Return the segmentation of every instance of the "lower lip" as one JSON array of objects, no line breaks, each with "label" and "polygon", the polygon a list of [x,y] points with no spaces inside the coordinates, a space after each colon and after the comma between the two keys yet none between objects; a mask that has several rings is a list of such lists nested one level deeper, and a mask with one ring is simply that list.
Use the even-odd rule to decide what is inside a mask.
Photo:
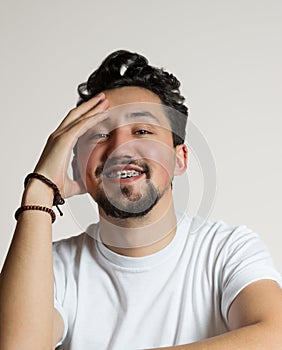
[{"label": "lower lip", "polygon": [[112,178],[105,176],[103,177],[105,182],[106,181],[113,183],[130,183],[136,181],[145,177],[146,177],[146,174],[144,173],[141,174],[136,176],[125,178],[118,178],[114,177]]}]

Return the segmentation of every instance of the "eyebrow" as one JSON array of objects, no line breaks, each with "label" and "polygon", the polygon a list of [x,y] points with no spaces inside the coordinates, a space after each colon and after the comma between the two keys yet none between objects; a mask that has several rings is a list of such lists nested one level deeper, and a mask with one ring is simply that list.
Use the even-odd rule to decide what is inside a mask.
[{"label": "eyebrow", "polygon": [[140,118],[145,117],[153,120],[158,123],[157,124],[161,125],[160,122],[160,120],[154,115],[150,112],[148,111],[139,111],[141,112],[137,111],[139,112],[132,112],[127,114],[126,117],[129,118]]}]

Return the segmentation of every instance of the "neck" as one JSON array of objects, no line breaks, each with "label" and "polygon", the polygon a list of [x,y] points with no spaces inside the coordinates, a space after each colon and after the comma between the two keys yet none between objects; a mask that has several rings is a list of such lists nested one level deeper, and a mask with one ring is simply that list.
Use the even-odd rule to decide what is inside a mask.
[{"label": "neck", "polygon": [[157,204],[151,211],[151,212],[140,218],[118,219],[110,218],[107,216],[100,213],[100,236],[103,244],[116,253],[127,256],[136,257],[140,257],[152,254],[162,249],[169,244],[175,235],[176,231],[176,218],[172,198],[170,198],[169,204],[165,209]]}]

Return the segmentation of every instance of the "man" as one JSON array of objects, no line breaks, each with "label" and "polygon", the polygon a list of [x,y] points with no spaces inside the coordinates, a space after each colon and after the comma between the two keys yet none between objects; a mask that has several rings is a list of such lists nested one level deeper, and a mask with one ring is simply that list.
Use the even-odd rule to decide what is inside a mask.
[{"label": "man", "polygon": [[[175,213],[172,195],[172,178],[186,171],[188,152],[183,140],[187,113],[177,79],[164,71],[150,66],[143,56],[125,51],[119,51],[110,55],[90,77],[87,83],[79,86],[80,100],[77,108],[73,109],[50,137],[35,169],[36,175],[32,175],[26,183],[21,207],[17,212],[18,224],[0,279],[0,349],[51,349],[59,345],[61,349],[218,349],[282,349],[282,308],[281,281],[263,244],[255,233],[244,227],[232,227],[222,222],[204,222],[193,235],[190,230],[193,220],[185,215]],[[54,244],[52,253],[52,232],[50,216],[54,219],[52,204],[62,204],[61,196],[65,198],[87,191],[98,204],[100,222],[89,227],[86,233]],[[68,178],[67,169],[73,148],[74,152],[73,166],[75,179]]]}]

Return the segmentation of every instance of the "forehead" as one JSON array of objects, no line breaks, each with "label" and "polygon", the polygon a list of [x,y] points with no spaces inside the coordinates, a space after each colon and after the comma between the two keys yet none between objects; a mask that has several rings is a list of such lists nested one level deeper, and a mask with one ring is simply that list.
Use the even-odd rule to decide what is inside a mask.
[{"label": "forehead", "polygon": [[148,123],[158,125],[170,129],[170,124],[167,117],[165,107],[158,96],[149,90],[138,87],[123,87],[104,91],[105,94],[109,102],[109,120],[105,121],[104,124],[115,124],[122,125],[134,123]]},{"label": "forehead", "polygon": [[127,87],[123,87],[104,91],[105,94],[108,100],[109,100],[110,108],[118,106],[125,104],[143,102],[148,102],[161,104],[161,101],[158,95],[144,88],[133,86],[125,86]]}]

